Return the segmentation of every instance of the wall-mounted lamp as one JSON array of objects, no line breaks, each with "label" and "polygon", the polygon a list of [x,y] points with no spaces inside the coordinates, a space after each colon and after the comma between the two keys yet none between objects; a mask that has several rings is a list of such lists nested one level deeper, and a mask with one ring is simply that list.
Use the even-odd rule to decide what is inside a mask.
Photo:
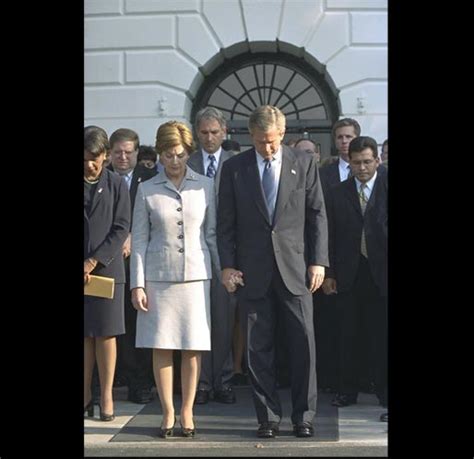
[{"label": "wall-mounted lamp", "polygon": [[163,96],[159,99],[158,104],[158,115],[159,117],[163,117],[167,116],[168,112],[168,105],[167,98],[164,96]]},{"label": "wall-mounted lamp", "polygon": [[360,96],[362,97],[357,97],[357,113],[360,114],[365,114],[366,112],[366,100],[365,96]]}]

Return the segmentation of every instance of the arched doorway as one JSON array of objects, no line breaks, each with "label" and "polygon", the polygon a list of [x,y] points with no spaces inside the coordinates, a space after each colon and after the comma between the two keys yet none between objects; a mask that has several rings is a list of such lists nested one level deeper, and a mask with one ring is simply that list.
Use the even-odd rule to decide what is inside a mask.
[{"label": "arched doorway", "polygon": [[[275,105],[286,115],[287,125],[285,140],[303,137],[312,139],[319,145],[323,158],[330,156],[332,148],[331,127],[339,117],[337,90],[332,86],[324,67],[312,58],[315,65],[311,64],[305,59],[278,48],[273,52],[245,52],[224,60],[209,72],[195,97],[190,121],[194,123],[195,113],[204,106],[213,106],[221,110],[227,118],[229,137],[239,142],[243,148],[252,144],[247,129],[247,119],[251,112],[258,106],[265,104]],[[302,49],[294,48],[301,54]]]}]

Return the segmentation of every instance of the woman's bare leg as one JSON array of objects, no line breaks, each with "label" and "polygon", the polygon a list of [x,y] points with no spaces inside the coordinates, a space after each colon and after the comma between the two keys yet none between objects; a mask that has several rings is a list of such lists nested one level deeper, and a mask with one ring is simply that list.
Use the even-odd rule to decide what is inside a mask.
[{"label": "woman's bare leg", "polygon": [[114,410],[112,392],[114,376],[116,364],[117,351],[116,344],[116,339],[113,335],[112,337],[96,337],[96,354],[101,391],[101,400],[100,404],[102,409],[103,414],[113,414]]},{"label": "woman's bare leg", "polygon": [[85,337],[84,340],[84,408],[90,401],[92,396],[91,389],[93,370],[95,362],[95,339],[91,337]]},{"label": "woman's bare leg", "polygon": [[162,428],[168,428],[174,425],[175,413],[173,402],[173,350],[163,349],[153,349],[153,369],[155,381],[163,413]]},{"label": "woman's bare leg", "polygon": [[191,429],[194,428],[193,413],[193,408],[195,396],[201,368],[201,351],[187,351],[183,350],[182,353],[181,374],[182,396],[181,419],[181,423],[183,427]]}]

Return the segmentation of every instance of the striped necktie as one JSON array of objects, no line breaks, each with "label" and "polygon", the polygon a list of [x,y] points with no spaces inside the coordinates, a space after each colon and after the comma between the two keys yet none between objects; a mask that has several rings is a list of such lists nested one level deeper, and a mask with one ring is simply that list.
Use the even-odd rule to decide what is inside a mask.
[{"label": "striped necktie", "polygon": [[346,179],[348,179],[352,177],[352,171],[350,167],[350,165],[347,166],[348,173]]},{"label": "striped necktie", "polygon": [[208,155],[210,162],[207,169],[206,174],[207,177],[214,178],[216,173],[216,170],[215,165],[216,159],[214,155]]},{"label": "striped necktie", "polygon": [[262,176],[262,185],[265,196],[266,203],[270,218],[271,222],[273,218],[274,208],[276,200],[276,195],[277,191],[275,181],[275,166],[272,167],[272,162],[274,159],[273,157],[272,160],[265,159],[264,162],[265,163],[264,170]]},{"label": "striped necktie", "polygon": [[[363,183],[360,185],[360,189],[358,194],[359,196],[359,200],[361,207],[362,215],[364,215],[366,210],[367,202],[368,201],[364,191],[365,187],[366,189],[366,185],[367,184]],[[361,254],[366,258],[368,258],[367,252],[367,248],[365,234],[365,230],[363,225],[361,239]]]}]

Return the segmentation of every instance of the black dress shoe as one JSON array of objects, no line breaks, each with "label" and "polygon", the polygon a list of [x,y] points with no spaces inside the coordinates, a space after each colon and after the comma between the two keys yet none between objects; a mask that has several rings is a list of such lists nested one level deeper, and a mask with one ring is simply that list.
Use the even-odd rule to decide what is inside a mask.
[{"label": "black dress shoe", "polygon": [[194,404],[207,404],[209,400],[209,391],[199,389],[201,390],[197,390],[195,398]]},{"label": "black dress shoe", "polygon": [[257,437],[262,438],[274,438],[278,435],[279,431],[279,424],[275,422],[264,422],[259,425],[259,427],[257,431]]},{"label": "black dress shoe", "polygon": [[312,437],[314,434],[314,429],[312,423],[305,421],[300,421],[293,425],[293,432],[295,433],[296,437]]},{"label": "black dress shoe", "polygon": [[100,420],[105,422],[112,421],[116,418],[115,417],[114,413],[108,414],[104,413],[99,405],[100,416]]},{"label": "black dress shoe", "polygon": [[88,404],[84,407],[84,415],[87,411],[87,416],[89,417],[93,417],[94,415],[94,404],[92,399],[91,399]]},{"label": "black dress shoe", "polygon": [[381,414],[380,419],[381,422],[388,422],[388,412]]},{"label": "black dress shoe", "polygon": [[158,436],[162,438],[166,438],[173,437],[174,433],[174,429],[176,422],[176,417],[175,417],[173,426],[169,427],[165,427],[161,426],[159,430]]},{"label": "black dress shoe", "polygon": [[181,423],[181,426],[182,436],[186,438],[194,438],[196,434],[196,426],[195,426],[192,428],[185,428]]},{"label": "black dress shoe", "polygon": [[139,389],[129,390],[128,400],[138,404],[144,404],[149,403],[152,399],[153,398],[150,389],[140,388]]},{"label": "black dress shoe", "polygon": [[331,406],[343,407],[358,403],[357,402],[357,394],[337,394],[331,402]]},{"label": "black dress shoe", "polygon": [[220,403],[232,404],[236,402],[236,398],[234,393],[231,387],[230,387],[226,389],[218,390],[214,391],[214,400]]}]

